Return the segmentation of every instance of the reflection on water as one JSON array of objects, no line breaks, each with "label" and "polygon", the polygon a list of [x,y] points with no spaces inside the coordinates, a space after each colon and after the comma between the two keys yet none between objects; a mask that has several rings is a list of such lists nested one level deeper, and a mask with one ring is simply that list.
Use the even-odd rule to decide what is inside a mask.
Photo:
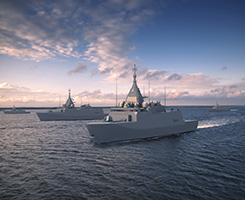
[{"label": "reflection on water", "polygon": [[72,121],[40,122],[34,112],[28,115],[4,115],[1,111],[0,120],[0,199],[243,199],[245,192],[245,178],[244,173],[245,151],[244,147],[245,139],[244,107],[236,107],[237,111],[222,113],[209,113],[206,107],[181,107],[185,119],[197,119],[199,123],[198,130],[194,132],[152,140],[143,140],[131,142],[115,143],[104,145],[94,145],[91,141],[85,125],[86,121]]}]

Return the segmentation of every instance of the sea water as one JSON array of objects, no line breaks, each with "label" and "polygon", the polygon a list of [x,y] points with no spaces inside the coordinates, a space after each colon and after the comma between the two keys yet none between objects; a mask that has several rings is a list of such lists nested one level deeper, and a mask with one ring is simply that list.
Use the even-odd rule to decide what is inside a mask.
[{"label": "sea water", "polygon": [[113,199],[221,199],[245,199],[245,107],[239,106],[232,106],[233,110],[229,112],[208,112],[208,107],[179,107],[185,119],[195,119],[199,121],[198,130],[176,136],[166,137],[159,139],[94,145],[85,126],[88,121],[65,121],[41,122],[34,112],[23,115],[7,115],[0,111],[0,199]]}]

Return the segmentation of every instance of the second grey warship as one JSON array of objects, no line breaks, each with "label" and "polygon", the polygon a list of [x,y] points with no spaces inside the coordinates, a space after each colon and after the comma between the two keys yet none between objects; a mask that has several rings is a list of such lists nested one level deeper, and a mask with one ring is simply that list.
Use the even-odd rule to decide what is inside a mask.
[{"label": "second grey warship", "polygon": [[225,108],[217,103],[219,102],[217,101],[216,100],[216,105],[212,107],[212,108],[207,111],[212,112],[218,112],[225,111],[229,111],[232,109],[226,108]]},{"label": "second grey warship", "polygon": [[10,110],[8,110],[4,111],[4,114],[30,114],[30,112],[24,110],[19,108],[16,108],[14,105],[13,108]]},{"label": "second grey warship", "polygon": [[136,67],[134,67],[133,84],[127,96],[125,101],[119,103],[119,107],[112,108],[110,114],[106,117],[104,121],[100,122],[95,122],[87,123],[86,126],[92,138],[95,143],[103,143],[116,141],[133,140],[138,139],[160,137],[169,135],[182,133],[194,131],[197,129],[198,121],[194,120],[183,120],[182,115],[180,110],[173,111],[173,110],[167,112],[164,106],[159,103],[161,102],[145,102],[143,97],[137,85],[136,76]]},{"label": "second grey warship", "polygon": [[68,120],[86,120],[103,119],[105,115],[105,114],[102,108],[98,107],[91,107],[89,104],[85,105],[80,106],[82,107],[76,108],[74,103],[72,99],[70,93],[70,89],[68,98],[66,102],[63,106],[62,108],[58,109],[58,111],[51,111],[44,113],[36,113],[40,120],[43,121],[49,121]]}]

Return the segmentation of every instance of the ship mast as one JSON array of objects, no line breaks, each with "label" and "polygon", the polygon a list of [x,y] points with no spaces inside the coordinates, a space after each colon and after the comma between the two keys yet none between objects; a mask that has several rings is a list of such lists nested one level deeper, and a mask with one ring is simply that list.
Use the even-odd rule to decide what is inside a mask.
[{"label": "ship mast", "polygon": [[149,95],[148,93],[149,98],[149,102],[150,104],[150,79],[149,82],[149,92],[148,90]]},{"label": "ship mast", "polygon": [[166,110],[166,86],[164,86],[164,106]]},{"label": "ship mast", "polygon": [[117,97],[118,99],[117,94],[117,77],[116,80],[116,108],[117,106]]},{"label": "ship mast", "polygon": [[59,96],[59,107],[61,107],[61,96]]},{"label": "ship mast", "polygon": [[132,82],[136,83],[136,76],[137,78],[136,74],[137,68],[135,64],[134,65],[133,70],[134,72],[134,76],[133,74],[134,81]]}]

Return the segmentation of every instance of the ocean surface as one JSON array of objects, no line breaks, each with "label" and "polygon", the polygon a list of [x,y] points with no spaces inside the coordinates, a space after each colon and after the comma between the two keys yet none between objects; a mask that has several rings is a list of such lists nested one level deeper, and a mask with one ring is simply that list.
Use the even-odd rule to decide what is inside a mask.
[{"label": "ocean surface", "polygon": [[185,119],[197,119],[199,123],[198,131],[152,140],[141,140],[134,142],[125,142],[95,145],[91,141],[85,125],[88,121],[70,121],[40,122],[35,113],[22,115],[7,115],[0,111],[0,199],[23,199],[27,200],[52,199],[161,199],[213,199],[217,200],[232,199],[240,200],[245,199],[245,107],[239,106],[232,106],[232,112],[208,112],[208,107],[179,107]]}]

